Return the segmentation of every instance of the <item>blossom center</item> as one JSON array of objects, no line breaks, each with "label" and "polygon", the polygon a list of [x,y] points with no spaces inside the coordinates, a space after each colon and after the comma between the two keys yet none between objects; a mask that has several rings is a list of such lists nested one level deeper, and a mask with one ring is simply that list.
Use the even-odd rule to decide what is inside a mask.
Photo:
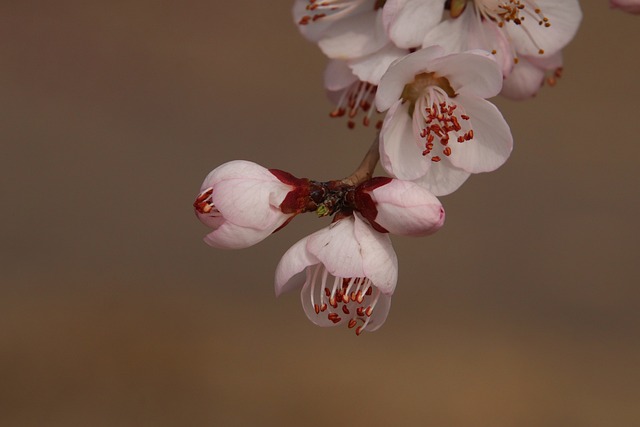
[{"label": "blossom center", "polygon": [[321,263],[315,266],[307,268],[306,279],[303,289],[302,300],[306,312],[309,317],[316,316],[314,323],[323,324],[346,324],[351,329],[355,328],[356,335],[360,335],[375,317],[375,308],[381,295],[380,291],[367,277],[356,277],[346,278],[334,276]]},{"label": "blossom center", "polygon": [[200,194],[195,200],[193,205],[196,211],[201,214],[207,214],[214,217],[221,216],[220,212],[215,206],[212,201],[213,188],[209,186],[209,188],[200,193]]},{"label": "blossom center", "polygon": [[401,98],[406,102],[410,102],[409,113],[413,118],[415,128],[420,130],[419,137],[424,139],[424,148],[422,154],[433,162],[440,162],[444,156],[448,157],[452,155],[453,151],[451,140],[463,143],[473,140],[474,134],[469,121],[470,117],[459,104],[454,101],[456,94],[446,77],[439,77],[434,73],[421,73],[415,77],[413,82],[405,86]]}]

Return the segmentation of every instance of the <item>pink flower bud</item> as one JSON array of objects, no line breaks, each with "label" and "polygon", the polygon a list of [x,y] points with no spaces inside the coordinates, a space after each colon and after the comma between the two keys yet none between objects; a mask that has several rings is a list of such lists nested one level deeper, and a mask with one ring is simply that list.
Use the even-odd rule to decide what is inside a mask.
[{"label": "pink flower bud", "polygon": [[295,177],[279,171],[274,171],[286,176],[288,182],[284,182],[268,169],[249,161],[237,160],[223,164],[212,171],[203,182],[200,192],[194,203],[195,213],[203,223],[213,229],[204,239],[207,244],[218,248],[237,249],[248,247],[261,241],[290,221],[297,212],[288,211],[284,213],[280,206],[290,193],[297,190]]},{"label": "pink flower bud", "polygon": [[424,236],[432,234],[441,228],[444,223],[445,217],[444,209],[438,199],[432,194],[421,186],[413,182],[380,177],[368,181],[362,184],[356,189],[355,202],[358,210],[377,231],[387,231],[393,234],[409,236]]}]

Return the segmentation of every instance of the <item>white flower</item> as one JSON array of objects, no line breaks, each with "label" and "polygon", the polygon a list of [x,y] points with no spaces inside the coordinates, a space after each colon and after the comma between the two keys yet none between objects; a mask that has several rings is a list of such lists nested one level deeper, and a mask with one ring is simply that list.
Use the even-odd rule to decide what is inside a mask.
[{"label": "white flower", "polygon": [[302,287],[301,298],[304,312],[313,323],[320,326],[333,326],[345,323],[359,335],[364,331],[374,331],[380,327],[386,319],[397,280],[397,258],[391,244],[388,234],[378,233],[362,220],[356,214],[339,220],[327,227],[300,240],[285,253],[276,270],[275,289],[277,297],[285,292]]},{"label": "white flower", "polygon": [[376,94],[376,106],[379,111],[389,110],[380,133],[381,164],[391,175],[404,180],[414,180],[437,196],[452,193],[473,173],[493,171],[503,164],[510,155],[513,143],[509,127],[496,107],[484,99],[498,94],[502,84],[502,75],[496,62],[489,56],[477,51],[446,55],[441,47],[435,46],[414,52],[395,62],[382,78]]},{"label": "white flower", "polygon": [[[295,194],[296,187],[294,178],[287,174],[279,171],[272,171],[249,161],[236,160],[221,165],[208,174],[194,203],[195,214],[203,223],[213,229],[204,239],[207,244],[218,248],[235,249],[248,247],[261,241],[288,222],[297,213],[289,210],[285,214],[280,206],[289,194]],[[274,173],[284,177],[286,183],[277,177]]]}]

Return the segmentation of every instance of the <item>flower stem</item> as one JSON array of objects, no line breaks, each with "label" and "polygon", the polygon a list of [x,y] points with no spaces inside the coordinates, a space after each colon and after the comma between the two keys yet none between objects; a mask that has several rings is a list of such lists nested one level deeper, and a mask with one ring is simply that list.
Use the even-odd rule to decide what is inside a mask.
[{"label": "flower stem", "polygon": [[353,186],[357,186],[362,183],[372,178],[374,170],[380,158],[379,151],[379,133],[375,138],[367,153],[365,155],[362,161],[356,170],[349,176],[341,181],[342,183]]}]

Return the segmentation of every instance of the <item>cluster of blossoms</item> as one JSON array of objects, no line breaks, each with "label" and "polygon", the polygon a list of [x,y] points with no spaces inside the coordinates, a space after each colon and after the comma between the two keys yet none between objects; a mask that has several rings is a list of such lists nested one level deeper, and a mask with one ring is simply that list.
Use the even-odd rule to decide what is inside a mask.
[{"label": "cluster of blossoms", "polygon": [[287,172],[263,167],[249,161],[232,161],[218,167],[207,176],[194,203],[195,212],[200,220],[214,230],[204,238],[213,247],[238,249],[256,244],[284,226],[297,215],[306,212],[315,212],[320,216],[335,215],[331,225],[301,240],[287,251],[276,269],[276,295],[297,288],[302,288],[302,305],[309,319],[321,326],[345,324],[359,335],[365,330],[372,331],[380,327],[386,318],[397,280],[397,259],[387,233],[412,236],[424,236],[436,232],[444,223],[444,210],[436,197],[416,183],[384,177],[368,179],[357,185],[340,181],[320,182],[297,178]]},{"label": "cluster of blossoms", "polygon": [[[388,234],[425,237],[437,231],[444,224],[444,210],[436,196],[444,196],[458,189],[472,174],[497,170],[508,158],[514,146],[510,130],[500,111],[486,99],[499,95],[515,100],[533,97],[545,82],[552,86],[562,73],[562,50],[574,36],[583,17],[577,0],[294,0],[293,17],[304,37],[316,43],[329,60],[325,73],[325,90],[335,105],[331,117],[347,116],[351,128],[359,116],[365,126],[376,120],[377,136],[359,168],[349,178],[321,183],[246,161],[233,161],[219,166],[207,176],[194,203],[196,216],[213,230],[204,239],[209,245],[220,248],[243,248],[256,244],[288,224],[296,215],[312,211],[321,216],[334,216],[331,225],[300,240],[285,253],[276,270],[275,287],[277,296],[292,289],[301,289],[303,310],[311,321],[320,326],[346,325],[359,335],[364,331],[375,331],[385,321],[397,280],[398,262]],[[639,14],[640,0],[609,0],[612,7]],[[378,161],[391,177],[371,177]],[[382,121],[372,115],[385,115]]]}]

